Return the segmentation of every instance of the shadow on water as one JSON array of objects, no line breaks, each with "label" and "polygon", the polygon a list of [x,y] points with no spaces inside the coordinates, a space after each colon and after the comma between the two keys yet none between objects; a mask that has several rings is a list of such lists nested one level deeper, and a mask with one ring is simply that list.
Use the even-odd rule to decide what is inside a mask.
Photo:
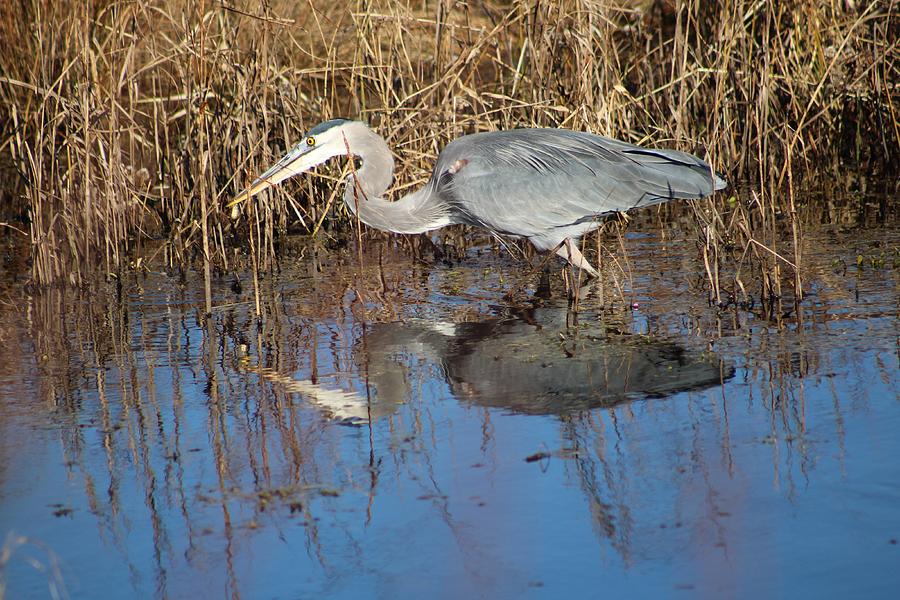
[{"label": "shadow on water", "polygon": [[[808,296],[792,318],[768,319],[752,309],[709,307],[695,243],[665,222],[648,219],[622,240],[626,270],[587,297],[579,314],[537,297],[515,309],[501,302],[520,264],[511,256],[471,250],[451,265],[425,265],[389,242],[368,244],[360,266],[356,252],[299,258],[262,284],[258,317],[248,281],[239,292],[229,276],[216,283],[214,315],[205,319],[203,285],[152,272],[88,291],[6,289],[0,314],[0,535],[0,576],[9,598],[44,596],[50,587],[72,597],[254,597],[411,597],[441,590],[441,597],[606,593],[665,596],[682,589],[701,595],[885,595],[900,586],[896,569],[900,492],[897,315],[897,221],[854,220],[807,231]],[[564,296],[557,277],[550,296]]]}]

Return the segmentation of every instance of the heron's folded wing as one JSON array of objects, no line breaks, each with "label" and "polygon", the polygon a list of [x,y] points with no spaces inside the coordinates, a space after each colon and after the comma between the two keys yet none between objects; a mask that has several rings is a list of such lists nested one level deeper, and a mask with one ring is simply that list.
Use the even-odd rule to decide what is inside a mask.
[{"label": "heron's folded wing", "polygon": [[487,227],[500,232],[529,237],[543,235],[550,229],[568,227],[594,220],[601,215],[681,198],[700,198],[725,185],[701,159],[679,151],[646,149],[600,136],[560,129],[524,129],[466,136],[450,144],[442,153],[435,171],[435,184],[443,197],[447,198],[470,223]]}]

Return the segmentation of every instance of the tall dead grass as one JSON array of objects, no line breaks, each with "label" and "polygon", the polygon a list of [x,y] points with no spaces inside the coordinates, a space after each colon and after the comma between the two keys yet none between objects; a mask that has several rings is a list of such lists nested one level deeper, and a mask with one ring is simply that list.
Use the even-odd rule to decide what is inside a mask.
[{"label": "tall dead grass", "polygon": [[[159,237],[166,264],[177,269],[203,264],[206,279],[249,254],[256,271],[273,268],[280,234],[290,230],[322,233],[334,197],[327,179],[304,178],[254,205],[249,219],[231,223],[223,204],[318,120],[345,115],[370,121],[398,152],[398,188],[421,184],[440,148],[453,138],[476,131],[525,126],[557,126],[592,131],[643,144],[676,147],[704,155],[733,182],[750,181],[750,196],[736,201],[726,196],[697,207],[712,299],[721,304],[744,288],[742,277],[759,278],[763,296],[780,297],[782,280],[792,280],[799,295],[800,230],[795,215],[793,183],[811,174],[828,177],[845,170],[884,171],[900,160],[898,26],[896,1],[833,1],[561,0],[538,2],[428,0],[355,2],[219,1],[21,0],[0,5],[0,167],[3,235],[28,235],[35,284],[80,283],[98,271],[113,276],[132,265],[145,240]],[[748,266],[724,293],[718,274],[728,248],[737,247]]]}]

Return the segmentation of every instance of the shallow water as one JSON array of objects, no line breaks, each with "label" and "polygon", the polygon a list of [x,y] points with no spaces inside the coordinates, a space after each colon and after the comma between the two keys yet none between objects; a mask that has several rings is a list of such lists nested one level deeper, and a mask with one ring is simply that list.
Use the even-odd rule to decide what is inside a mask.
[{"label": "shallow water", "polygon": [[758,306],[720,310],[707,304],[702,260],[677,208],[670,219],[638,218],[616,252],[621,266],[583,298],[577,314],[567,309],[558,273],[537,297],[532,280],[515,304],[502,299],[523,264],[509,254],[475,248],[450,264],[415,261],[406,248],[372,239],[361,257],[352,251],[285,260],[281,274],[262,281],[259,319],[249,277],[236,292],[229,276],[215,282],[213,318],[204,321],[202,278],[148,273],[91,293],[56,290],[32,296],[13,284],[5,291],[0,324],[7,359],[0,361],[0,534],[7,536],[2,575],[8,598],[49,596],[55,590],[77,598],[148,597],[488,597],[577,595],[895,597],[900,589],[900,432],[897,218],[860,207],[839,225],[807,225],[803,276],[809,294],[796,313],[791,305],[766,316]]}]

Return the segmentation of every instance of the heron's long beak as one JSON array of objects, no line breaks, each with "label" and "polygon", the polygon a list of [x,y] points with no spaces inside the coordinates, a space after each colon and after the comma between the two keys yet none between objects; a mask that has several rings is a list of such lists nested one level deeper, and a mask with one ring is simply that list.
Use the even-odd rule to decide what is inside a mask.
[{"label": "heron's long beak", "polygon": [[315,152],[319,147],[310,146],[304,141],[293,148],[275,164],[254,180],[248,188],[240,193],[228,203],[227,208],[233,208],[242,202],[251,198],[261,192],[277,185],[286,179],[304,172],[326,161],[329,157],[326,151]]}]

